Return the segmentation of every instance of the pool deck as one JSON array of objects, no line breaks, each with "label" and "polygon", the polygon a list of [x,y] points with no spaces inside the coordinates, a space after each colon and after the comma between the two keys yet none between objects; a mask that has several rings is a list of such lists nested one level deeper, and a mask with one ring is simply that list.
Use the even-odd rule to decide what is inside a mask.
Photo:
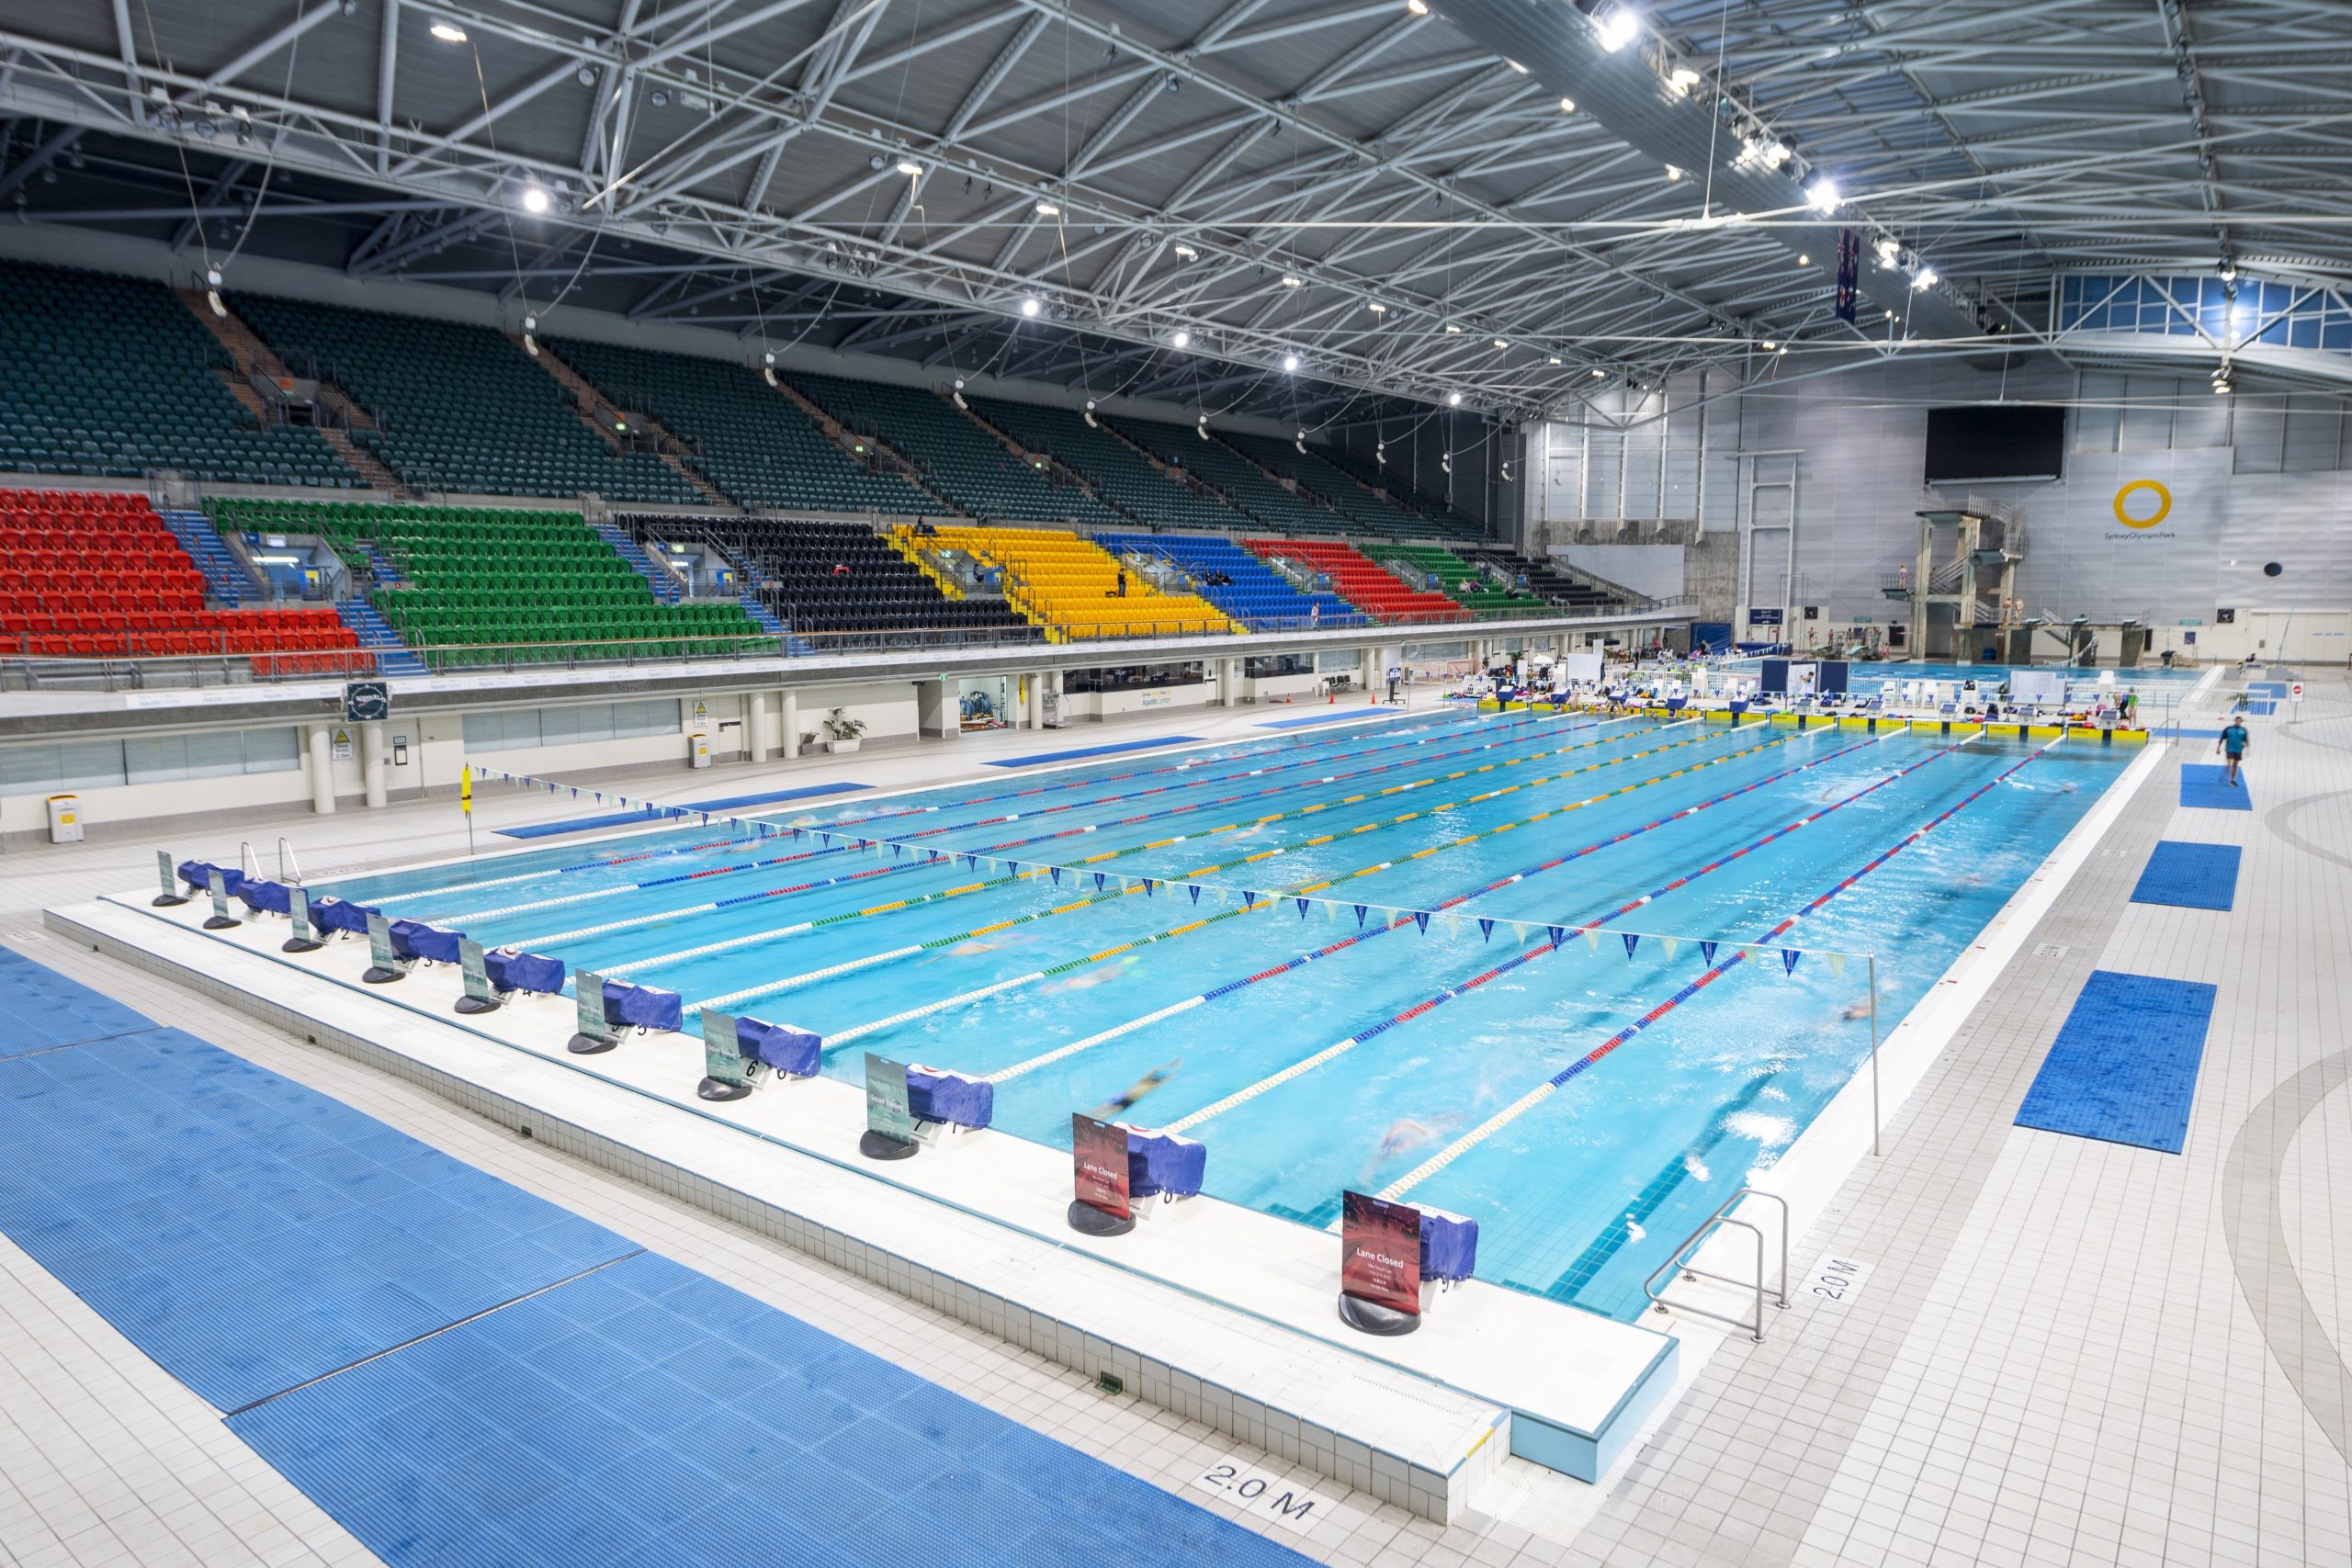
[{"label": "pool deck", "polygon": [[732,1104],[700,1101],[701,1043],[683,1035],[639,1037],[592,1059],[566,1055],[573,1008],[565,998],[528,998],[462,1021],[451,1010],[461,988],[455,968],[421,967],[393,987],[362,987],[366,943],[345,941],[297,959],[278,954],[284,922],[256,920],[220,933],[200,931],[201,902],[159,911],[131,894],[50,910],[50,929],[170,977],[271,1023],[416,1082],[485,1116],[834,1261],[1088,1375],[1108,1371],[1148,1400],[1440,1523],[1458,1518],[1508,1453],[1587,1481],[1600,1479],[1657,1412],[1678,1380],[1678,1337],[1476,1280],[1438,1296],[1423,1328],[1399,1339],[1370,1339],[1338,1322],[1338,1241],[1329,1234],[1206,1197],[1168,1207],[1125,1237],[1092,1240],[1067,1229],[1070,1163],[1056,1150],[994,1132],[956,1135],[909,1160],[876,1166],[854,1152],[865,1121],[862,1089],[827,1078],[773,1085]]}]

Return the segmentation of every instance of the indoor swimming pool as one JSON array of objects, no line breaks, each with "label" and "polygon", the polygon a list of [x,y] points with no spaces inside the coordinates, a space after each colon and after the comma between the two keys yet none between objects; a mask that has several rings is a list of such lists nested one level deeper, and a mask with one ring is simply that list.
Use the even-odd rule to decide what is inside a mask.
[{"label": "indoor swimming pool", "polygon": [[622,1050],[675,1053],[681,1075],[699,1071],[693,1010],[703,1005],[822,1033],[827,1075],[859,1082],[865,1051],[991,1078],[1000,1132],[1066,1148],[1074,1110],[1171,1128],[1207,1144],[1210,1194],[1322,1227],[1349,1187],[1408,1197],[1479,1220],[1479,1276],[1625,1319],[1643,1308],[1642,1280],[1708,1212],[1776,1159],[1868,1058],[1872,1031],[1868,955],[1876,954],[1878,1030],[1890,1031],[2123,768],[2131,754],[2078,740],[2046,746],[1920,732],[1442,711],[1003,774],[902,795],[829,797],[820,806],[320,884],[312,889],[682,994],[688,1035],[629,1041]]}]

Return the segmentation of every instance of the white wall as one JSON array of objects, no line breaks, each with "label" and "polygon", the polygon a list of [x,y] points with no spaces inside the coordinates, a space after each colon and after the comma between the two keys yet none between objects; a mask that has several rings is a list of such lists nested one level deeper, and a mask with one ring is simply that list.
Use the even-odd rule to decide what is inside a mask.
[{"label": "white wall", "polygon": [[[1808,603],[1831,625],[1864,616],[1883,624],[1905,612],[1881,593],[1882,582],[1915,559],[1917,509],[1967,502],[1962,491],[1932,491],[1922,483],[1928,410],[2006,398],[2055,401],[2070,409],[2067,473],[2053,484],[1974,486],[1975,493],[2023,506],[2028,548],[2017,580],[2030,614],[2109,621],[2136,615],[2156,629],[2201,621],[2199,652],[2248,639],[2214,625],[2217,608],[2234,608],[2243,627],[2260,611],[2312,613],[2351,604],[2352,424],[2340,400],[2273,392],[2215,398],[2202,379],[2075,371],[2049,359],[2004,373],[1950,360],[1910,360],[1777,386],[1770,382],[1698,408],[1718,388],[1692,374],[1643,397],[1603,395],[1605,413],[1544,427],[1531,437],[1531,457],[1544,457],[1540,518],[1698,519],[1710,530],[1794,519],[1793,581],[1785,593],[1792,626]],[[2142,479],[2164,482],[2175,499],[2166,520],[2150,530],[2120,526],[2115,513],[2118,490]],[[1781,536],[1759,536],[1750,604],[1781,603]],[[2301,658],[2341,659],[2312,622]],[[1793,481],[1793,502],[1749,481],[1786,473]],[[1642,430],[1612,431],[1611,422],[1663,412]],[[1606,575],[1623,547],[1579,563]],[[2275,579],[2259,570],[2267,560],[2286,569]]]}]

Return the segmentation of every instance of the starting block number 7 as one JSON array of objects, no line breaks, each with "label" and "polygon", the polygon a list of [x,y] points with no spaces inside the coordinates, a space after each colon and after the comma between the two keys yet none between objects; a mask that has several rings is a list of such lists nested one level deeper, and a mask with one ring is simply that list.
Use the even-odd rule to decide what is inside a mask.
[{"label": "starting block number 7", "polygon": [[1238,1458],[1213,1464],[1193,1481],[1193,1485],[1238,1504],[1250,1512],[1262,1514],[1291,1532],[1304,1535],[1336,1512],[1336,1503],[1295,1483],[1258,1472]]}]

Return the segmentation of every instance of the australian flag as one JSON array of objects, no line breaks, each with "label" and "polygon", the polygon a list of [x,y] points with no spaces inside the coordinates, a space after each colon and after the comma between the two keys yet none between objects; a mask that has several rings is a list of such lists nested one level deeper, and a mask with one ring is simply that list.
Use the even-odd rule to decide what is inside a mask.
[{"label": "australian flag", "polygon": [[1859,288],[1859,238],[1855,231],[1848,227],[1838,231],[1834,310],[1838,319],[1849,324],[1856,322]]}]

